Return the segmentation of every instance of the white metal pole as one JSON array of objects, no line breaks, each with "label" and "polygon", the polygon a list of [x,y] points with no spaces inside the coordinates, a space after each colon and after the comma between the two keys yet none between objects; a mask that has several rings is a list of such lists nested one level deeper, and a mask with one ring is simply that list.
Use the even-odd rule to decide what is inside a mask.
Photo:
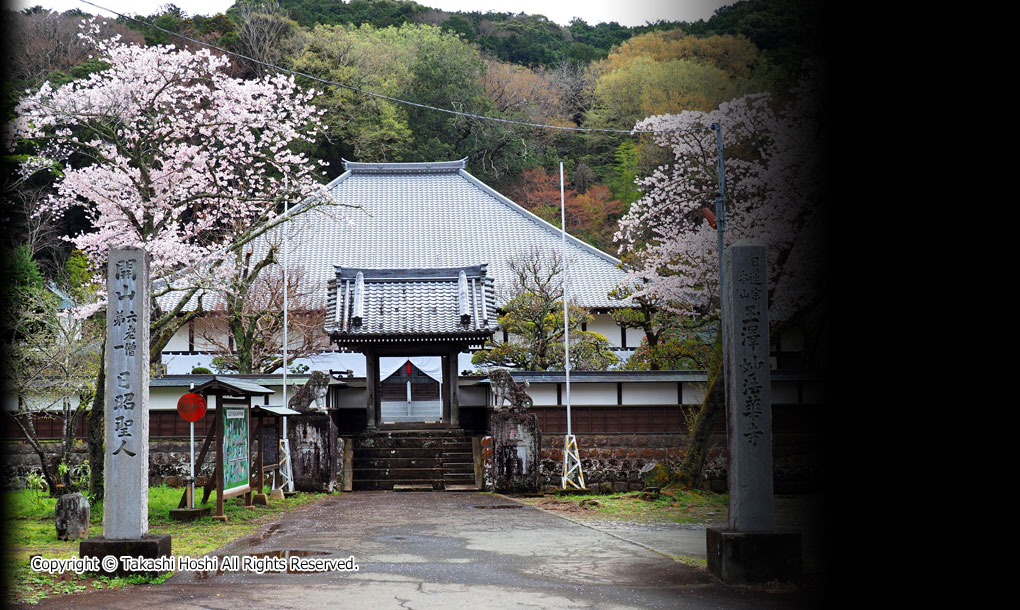
[{"label": "white metal pole", "polygon": [[562,268],[563,278],[562,282],[563,294],[564,334],[565,364],[566,409],[567,419],[567,436],[572,435],[571,418],[570,385],[569,333],[568,310],[567,273],[567,258],[565,224],[565,205],[563,171],[563,162],[560,162],[561,223],[561,236]]},{"label": "white metal pole", "polygon": [[[285,218],[283,236],[282,266],[283,288],[283,314],[284,318],[283,329],[283,386],[282,391],[283,403],[282,407],[287,407],[287,377],[288,343],[288,311],[287,258],[289,241],[288,237],[289,227],[289,197],[285,202]],[[286,437],[286,427],[287,419],[284,415],[283,424],[284,439]]]},{"label": "white metal pole", "polygon": [[[288,292],[288,278],[287,274],[288,264],[289,234],[289,194],[287,180],[285,176],[285,220],[283,226],[282,274],[283,280],[283,307],[284,313],[283,340],[282,405],[285,409],[288,405],[287,395],[288,345],[288,307],[289,303]],[[278,450],[279,457],[286,461],[288,472],[290,467],[289,441],[287,427],[288,419],[285,414],[282,419],[282,443]],[[285,485],[288,491],[293,491],[293,483],[290,476],[286,476]]]}]

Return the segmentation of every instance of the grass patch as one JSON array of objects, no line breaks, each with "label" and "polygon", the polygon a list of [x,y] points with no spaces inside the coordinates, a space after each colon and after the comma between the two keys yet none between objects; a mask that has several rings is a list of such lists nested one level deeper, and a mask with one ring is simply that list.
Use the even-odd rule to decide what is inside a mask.
[{"label": "grass patch", "polygon": [[[79,541],[61,541],[56,538],[54,510],[57,499],[37,495],[27,490],[0,493],[7,517],[2,564],[7,580],[7,602],[35,604],[46,597],[76,593],[92,589],[118,588],[141,584],[160,584],[172,575],[118,577],[98,575],[56,574],[36,573],[29,568],[30,558],[36,554],[48,558],[67,558],[78,556]],[[247,508],[230,499],[224,501],[224,512],[228,519],[224,524],[209,516],[190,522],[173,521],[169,517],[169,510],[178,506],[183,489],[160,486],[149,488],[149,532],[156,534],[170,534],[172,538],[172,555],[200,557],[233,540],[245,536],[290,510],[329,495],[321,493],[300,493],[283,500],[271,501],[269,505]],[[91,506],[89,537],[102,534],[102,503]],[[205,505],[215,507],[216,497],[215,491]]]},{"label": "grass patch", "polygon": [[713,523],[727,520],[728,495],[699,490],[690,490],[675,488],[666,488],[653,500],[643,500],[640,492],[619,493],[608,495],[587,494],[551,495],[540,497],[516,497],[518,501],[551,511],[564,513],[573,517],[619,521],[631,523]]},{"label": "grass patch", "polygon": [[679,555],[669,555],[676,561],[692,567],[707,568],[707,559],[704,559],[681,554]]}]

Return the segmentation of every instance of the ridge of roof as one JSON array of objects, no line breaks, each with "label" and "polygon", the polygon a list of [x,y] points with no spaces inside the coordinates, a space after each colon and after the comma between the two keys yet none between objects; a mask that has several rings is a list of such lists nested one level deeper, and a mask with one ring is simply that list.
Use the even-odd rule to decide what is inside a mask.
[{"label": "ridge of roof", "polygon": [[410,268],[358,268],[339,265],[333,265],[337,279],[354,279],[360,271],[366,282],[373,281],[404,281],[427,280],[433,279],[444,280],[456,279],[462,270],[469,277],[476,278],[481,277],[491,281],[486,275],[488,263],[483,263],[478,265],[451,267],[432,267]]},{"label": "ridge of roof", "polygon": [[346,172],[370,174],[395,174],[418,173],[443,173],[463,170],[466,166],[467,157],[459,160],[451,161],[427,162],[385,163],[354,162],[342,159]]}]

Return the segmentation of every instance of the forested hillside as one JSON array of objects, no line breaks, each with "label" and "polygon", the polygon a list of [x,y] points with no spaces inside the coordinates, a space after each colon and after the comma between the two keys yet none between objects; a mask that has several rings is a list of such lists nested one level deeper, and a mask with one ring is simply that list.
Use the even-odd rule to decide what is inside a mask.
[{"label": "forested hillside", "polygon": [[[280,66],[338,84],[329,84],[298,76],[297,84],[321,92],[313,101],[324,110],[325,133],[304,153],[329,163],[329,176],[342,172],[341,160],[402,162],[467,158],[470,172],[555,224],[559,224],[558,162],[564,161],[567,183],[567,230],[612,254],[616,222],[642,194],[634,181],[667,161],[668,152],[645,135],[536,128],[520,122],[599,130],[629,130],[647,117],[690,110],[708,111],[742,94],[767,91],[782,100],[801,72],[806,59],[820,54],[814,3],[809,0],[745,0],[719,10],[710,20],[691,23],[661,22],[635,27],[575,20],[565,28],[539,15],[441,11],[413,1],[383,0],[284,0],[240,2],[218,16],[189,16],[173,5],[141,18],[161,30],[126,19],[100,21],[103,33],[141,44],[202,48],[168,32],[178,33],[251,59],[231,58],[234,76],[254,79]],[[3,95],[6,119],[19,96],[48,82],[54,87],[105,68],[77,38],[83,14],[73,10],[59,15],[34,8],[20,13],[4,12],[10,42],[5,51],[6,78]],[[4,192],[15,204],[14,223],[42,232],[33,250],[42,256],[45,242],[54,248],[52,265],[69,253],[59,242],[46,241],[47,235],[70,234],[88,223],[72,211],[43,232],[26,213],[49,186],[38,175],[28,184],[9,177]],[[476,116],[457,116],[397,102],[367,92]],[[480,116],[501,118],[520,123],[490,122]]]}]

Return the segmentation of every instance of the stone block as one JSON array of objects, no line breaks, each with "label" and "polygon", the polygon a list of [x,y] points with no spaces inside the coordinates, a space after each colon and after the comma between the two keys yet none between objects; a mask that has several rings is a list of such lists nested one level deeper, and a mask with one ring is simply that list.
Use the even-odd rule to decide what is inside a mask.
[{"label": "stone block", "polygon": [[709,571],[725,584],[738,585],[760,583],[774,581],[799,582],[801,577],[801,535],[797,533],[759,532],[742,532],[709,528],[707,532],[707,561]]},{"label": "stone block", "polygon": [[490,419],[491,433],[493,441],[493,488],[500,492],[522,493],[537,492],[539,488],[539,462],[541,439],[541,433],[538,428],[537,416],[533,413],[513,412],[504,410],[493,414]]},{"label": "stone block", "polygon": [[103,572],[108,575],[126,576],[133,574],[141,574],[156,575],[156,572],[140,572],[128,570],[120,559],[124,556],[135,558],[139,557],[152,559],[171,556],[171,536],[167,534],[147,534],[137,539],[109,539],[99,536],[83,540],[79,546],[79,557],[97,557],[101,559],[107,556],[112,556],[118,558],[118,567],[111,572]]},{"label": "stone block", "polygon": [[79,493],[62,495],[56,503],[55,512],[55,523],[58,540],[77,540],[87,538],[90,524],[90,505],[88,499]]}]

